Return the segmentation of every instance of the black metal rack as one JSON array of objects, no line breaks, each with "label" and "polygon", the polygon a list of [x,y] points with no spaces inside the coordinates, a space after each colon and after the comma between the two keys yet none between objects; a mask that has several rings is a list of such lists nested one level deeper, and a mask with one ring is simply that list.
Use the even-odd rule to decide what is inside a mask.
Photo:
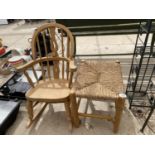
[{"label": "black metal rack", "polygon": [[140,22],[134,52],[131,65],[126,92],[129,101],[130,107],[128,108],[136,107],[149,108],[150,110],[148,115],[141,129],[142,133],[147,124],[155,108],[155,45],[154,47],[155,39],[155,33],[154,29],[155,27],[153,21],[154,20],[148,20],[145,22]]}]

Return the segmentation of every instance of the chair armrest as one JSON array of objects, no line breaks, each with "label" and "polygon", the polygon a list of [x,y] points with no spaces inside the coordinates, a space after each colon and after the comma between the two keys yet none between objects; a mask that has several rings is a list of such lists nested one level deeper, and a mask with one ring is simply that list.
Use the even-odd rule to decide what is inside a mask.
[{"label": "chair armrest", "polygon": [[75,65],[74,60],[71,60],[69,64],[69,69],[71,72],[75,72],[77,70],[77,66]]},{"label": "chair armrest", "polygon": [[34,62],[34,60],[32,60],[27,63],[23,65],[16,68],[18,72],[19,70],[19,72],[27,70],[29,67],[33,66]]}]

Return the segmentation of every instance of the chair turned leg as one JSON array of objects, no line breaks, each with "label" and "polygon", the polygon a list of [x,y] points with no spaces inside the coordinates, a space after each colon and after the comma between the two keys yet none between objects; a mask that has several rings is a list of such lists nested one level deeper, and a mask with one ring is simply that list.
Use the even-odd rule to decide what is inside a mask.
[{"label": "chair turned leg", "polygon": [[78,105],[76,103],[76,96],[74,91],[72,91],[70,95],[70,101],[71,109],[71,113],[73,121],[73,123],[75,127],[79,127],[80,123],[79,117],[78,114]]},{"label": "chair turned leg", "polygon": [[121,119],[122,114],[124,106],[125,99],[124,99],[120,97],[115,101],[115,108],[116,112],[115,113],[114,124],[114,128],[113,129],[114,133],[117,133],[119,128],[119,126]]},{"label": "chair turned leg", "polygon": [[29,120],[28,125],[27,123],[27,127],[30,127],[33,121],[33,102],[31,101],[27,101],[27,109]]},{"label": "chair turned leg", "polygon": [[67,102],[65,103],[65,107],[67,118],[70,124],[69,129],[71,132],[73,127],[72,121],[73,123],[71,113],[70,104],[71,103]]}]

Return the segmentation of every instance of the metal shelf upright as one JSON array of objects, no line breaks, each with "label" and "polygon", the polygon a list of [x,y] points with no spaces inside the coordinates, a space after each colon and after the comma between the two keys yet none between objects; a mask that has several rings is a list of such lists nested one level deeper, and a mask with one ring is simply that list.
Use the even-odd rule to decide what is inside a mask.
[{"label": "metal shelf upright", "polygon": [[126,92],[129,102],[130,106],[129,105],[130,110],[133,107],[150,108],[149,114],[148,115],[141,129],[142,133],[147,124],[155,108],[155,45],[154,47],[155,40],[155,34],[153,20],[146,20],[146,22],[140,22],[134,51],[132,60],[131,67],[128,79],[127,87]]}]

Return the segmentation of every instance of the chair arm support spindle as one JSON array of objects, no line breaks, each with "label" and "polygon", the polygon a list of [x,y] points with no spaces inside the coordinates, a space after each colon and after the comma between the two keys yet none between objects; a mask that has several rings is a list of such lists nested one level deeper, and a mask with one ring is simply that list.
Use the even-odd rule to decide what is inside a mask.
[{"label": "chair arm support spindle", "polygon": [[69,68],[71,72],[75,72],[77,70],[77,66],[75,65],[73,60],[71,60],[69,64]]}]

